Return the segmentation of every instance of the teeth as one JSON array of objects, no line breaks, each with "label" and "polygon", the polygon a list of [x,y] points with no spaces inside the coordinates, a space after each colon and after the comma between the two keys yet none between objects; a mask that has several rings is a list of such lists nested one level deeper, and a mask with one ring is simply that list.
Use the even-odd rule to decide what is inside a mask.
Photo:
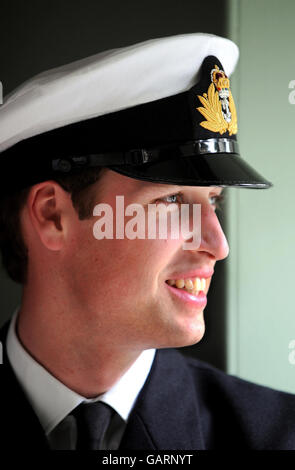
[{"label": "teeth", "polygon": [[202,278],[201,281],[201,289],[199,290],[205,291],[206,286],[206,282],[205,278]]},{"label": "teeth", "polygon": [[183,279],[177,279],[175,283],[177,288],[183,288],[185,285],[185,283]]},{"label": "teeth", "polygon": [[194,286],[194,284],[192,280],[191,279],[187,279],[184,281],[185,287],[188,290],[193,290]]},{"label": "teeth", "polygon": [[204,278],[197,278],[199,277],[191,279],[186,279],[168,280],[167,283],[171,286],[175,286],[176,288],[183,289],[197,296],[200,291],[205,291],[206,287],[206,279]]}]

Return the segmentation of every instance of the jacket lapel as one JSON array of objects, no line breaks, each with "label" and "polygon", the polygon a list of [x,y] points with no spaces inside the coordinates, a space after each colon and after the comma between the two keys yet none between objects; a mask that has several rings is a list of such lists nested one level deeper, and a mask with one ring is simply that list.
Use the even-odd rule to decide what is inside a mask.
[{"label": "jacket lapel", "polygon": [[1,441],[1,448],[5,449],[10,448],[31,450],[29,449],[44,450],[49,449],[49,445],[43,429],[33,409],[27,399],[14,373],[9,361],[6,350],[6,338],[9,326],[9,322],[0,330],[0,339],[3,349],[3,364],[0,365],[0,407],[1,425],[0,429]]},{"label": "jacket lapel", "polygon": [[149,376],[139,396],[129,419],[121,444],[119,449],[170,449],[195,450],[204,449],[197,399],[193,382],[190,372],[185,360],[179,352],[168,350],[158,350]]}]

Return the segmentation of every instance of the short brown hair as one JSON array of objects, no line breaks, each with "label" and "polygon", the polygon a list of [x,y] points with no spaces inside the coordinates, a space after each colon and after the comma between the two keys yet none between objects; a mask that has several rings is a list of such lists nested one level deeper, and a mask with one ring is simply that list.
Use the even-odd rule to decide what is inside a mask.
[{"label": "short brown hair", "polygon": [[[11,278],[18,283],[25,284],[26,280],[28,261],[28,250],[24,242],[21,230],[20,218],[21,210],[25,205],[31,186],[11,195],[2,196],[0,199],[0,249],[2,256],[2,263],[6,271]],[[93,203],[93,195],[90,193],[94,183],[98,181],[101,176],[103,171],[101,167],[87,169],[78,174],[64,175],[53,178],[63,189],[71,193],[71,198],[80,220],[86,219],[92,217]]]}]

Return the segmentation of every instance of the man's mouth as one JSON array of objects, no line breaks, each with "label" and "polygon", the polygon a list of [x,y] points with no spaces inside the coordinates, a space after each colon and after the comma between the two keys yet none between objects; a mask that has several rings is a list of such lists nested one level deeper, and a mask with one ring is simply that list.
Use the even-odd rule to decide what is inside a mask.
[{"label": "man's mouth", "polygon": [[206,288],[206,279],[197,277],[196,278],[178,279],[170,279],[166,281],[168,285],[178,289],[184,290],[189,293],[195,296],[196,296],[202,291],[204,292]]}]

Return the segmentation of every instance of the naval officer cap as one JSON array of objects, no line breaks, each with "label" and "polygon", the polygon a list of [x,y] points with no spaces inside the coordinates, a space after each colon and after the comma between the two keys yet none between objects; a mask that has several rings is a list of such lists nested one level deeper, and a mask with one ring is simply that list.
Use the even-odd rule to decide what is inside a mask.
[{"label": "naval officer cap", "polygon": [[237,113],[228,78],[235,68],[238,58],[238,48],[232,41],[212,35],[195,33],[150,40],[127,47],[107,51],[40,74],[27,81],[7,97],[0,109],[0,139],[1,189],[22,188],[61,175],[79,172],[86,168],[100,166],[109,168],[121,174],[141,180],[162,183],[195,186],[238,186],[254,188],[266,188],[272,185],[240,157],[237,139]]}]

